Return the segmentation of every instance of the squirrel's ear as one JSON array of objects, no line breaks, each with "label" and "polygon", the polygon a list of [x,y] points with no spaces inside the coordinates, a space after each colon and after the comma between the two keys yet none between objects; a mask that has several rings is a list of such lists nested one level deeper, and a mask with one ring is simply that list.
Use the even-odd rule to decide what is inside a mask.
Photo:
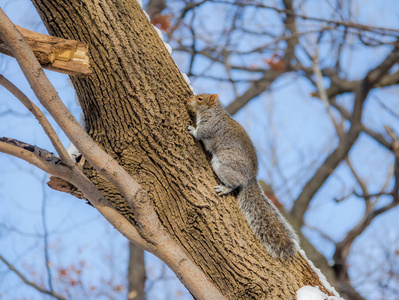
[{"label": "squirrel's ear", "polygon": [[209,102],[214,103],[216,103],[218,99],[218,95],[216,94],[211,94],[209,97]]}]

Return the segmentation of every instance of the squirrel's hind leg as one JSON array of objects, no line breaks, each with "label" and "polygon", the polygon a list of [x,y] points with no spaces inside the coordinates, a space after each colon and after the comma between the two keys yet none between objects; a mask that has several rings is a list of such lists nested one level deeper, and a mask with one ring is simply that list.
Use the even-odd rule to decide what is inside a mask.
[{"label": "squirrel's hind leg", "polygon": [[215,186],[214,188],[218,195],[220,196],[230,193],[233,189],[234,188],[229,188],[223,185],[217,185],[219,186]]},{"label": "squirrel's hind leg", "polygon": [[217,186],[214,187],[219,196],[221,196],[229,193],[239,187],[243,186],[247,180],[246,180],[245,176],[241,173],[227,165],[222,164],[218,164],[215,168],[215,164],[213,164],[214,170],[216,174],[221,182],[221,184]]}]

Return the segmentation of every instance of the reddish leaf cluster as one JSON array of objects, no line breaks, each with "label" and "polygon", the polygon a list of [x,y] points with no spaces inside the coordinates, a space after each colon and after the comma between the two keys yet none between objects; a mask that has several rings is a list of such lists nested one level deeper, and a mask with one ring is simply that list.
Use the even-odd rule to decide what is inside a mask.
[{"label": "reddish leaf cluster", "polygon": [[166,32],[167,32],[170,30],[171,26],[171,21],[172,15],[164,15],[156,14],[151,21],[152,24],[162,30]]},{"label": "reddish leaf cluster", "polygon": [[272,70],[283,73],[286,69],[286,64],[281,59],[281,57],[276,54],[275,54],[269,59],[263,59],[269,66]]}]

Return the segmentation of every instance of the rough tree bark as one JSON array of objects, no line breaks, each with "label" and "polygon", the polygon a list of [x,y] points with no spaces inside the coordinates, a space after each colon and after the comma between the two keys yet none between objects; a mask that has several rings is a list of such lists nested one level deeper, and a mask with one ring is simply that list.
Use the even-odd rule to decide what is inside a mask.
[{"label": "rough tree bark", "polygon": [[[253,235],[237,205],[236,197],[231,196],[218,198],[213,189],[217,183],[201,145],[188,134],[187,127],[191,122],[184,101],[192,93],[166,49],[136,1],[114,0],[55,1],[41,0],[32,0],[50,33],[60,37],[79,40],[88,44],[93,74],[88,78],[72,78],[85,116],[88,134],[108,153],[113,157],[147,190],[161,223],[189,256],[228,299],[294,299],[296,291],[304,285],[318,286],[327,293],[331,295],[304,258],[300,254],[292,261],[286,262],[270,258],[265,249]],[[86,163],[85,173],[115,207],[132,223],[136,223],[129,205],[112,185]]]}]

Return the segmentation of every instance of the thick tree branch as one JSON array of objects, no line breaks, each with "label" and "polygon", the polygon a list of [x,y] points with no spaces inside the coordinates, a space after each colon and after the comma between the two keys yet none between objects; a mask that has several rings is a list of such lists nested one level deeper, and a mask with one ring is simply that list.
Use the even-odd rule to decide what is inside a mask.
[{"label": "thick tree branch", "polygon": [[[287,46],[285,52],[284,59],[288,62],[289,62],[295,57],[295,53],[296,45],[297,45],[299,41],[298,32],[297,34],[296,21],[295,16],[290,14],[286,14],[286,16],[283,20],[285,26],[285,30],[290,32],[290,36],[294,37],[293,38],[287,40]],[[286,9],[286,11],[293,11],[293,5],[292,0],[283,0],[283,3]]]},{"label": "thick tree branch", "polygon": [[[76,76],[87,76],[91,74],[88,53],[88,44],[73,40],[68,40],[52,36],[42,34],[17,26],[16,26],[22,34],[33,51],[40,64],[45,68],[54,71]],[[5,42],[0,39],[0,52],[10,56],[13,56],[12,52]]]},{"label": "thick tree branch", "polygon": [[[355,92],[361,81],[362,80],[355,80],[351,81],[344,79],[340,78],[338,74],[334,73],[335,74],[329,74],[328,76],[331,81],[331,85],[326,91],[328,98],[332,98],[336,96],[344,93],[348,93]],[[385,74],[377,84],[375,84],[373,88],[378,88],[390,86],[395,85],[399,83],[399,72],[392,74]]]},{"label": "thick tree branch", "polygon": [[50,152],[41,148],[13,139],[2,137],[0,140],[0,152],[8,154],[21,159],[33,165],[50,174],[57,174],[57,176],[65,176],[68,167],[62,163],[60,159]]},{"label": "thick tree branch", "polygon": [[40,286],[29,280],[18,270],[9,262],[1,255],[0,256],[0,260],[13,272],[26,284],[32,287],[41,293],[44,294],[48,295],[60,300],[64,300],[67,299],[63,296],[53,291],[46,290],[46,289]]},{"label": "thick tree branch", "polygon": [[391,53],[386,57],[382,63],[368,73],[359,86],[359,88],[355,95],[350,131],[353,130],[357,130],[357,127],[361,127],[361,120],[363,104],[366,99],[369,92],[381,79],[391,68],[395,63],[399,61],[399,48],[395,47]]}]

